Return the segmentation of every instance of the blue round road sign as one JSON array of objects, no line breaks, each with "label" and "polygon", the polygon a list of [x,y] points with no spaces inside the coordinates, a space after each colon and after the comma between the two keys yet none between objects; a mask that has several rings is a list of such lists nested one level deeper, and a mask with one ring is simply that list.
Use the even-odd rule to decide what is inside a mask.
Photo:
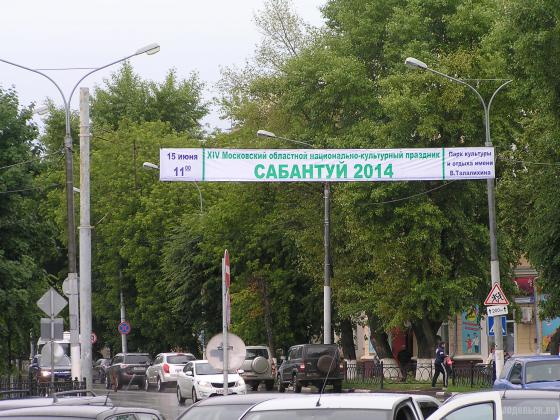
[{"label": "blue round road sign", "polygon": [[131,329],[131,328],[130,324],[126,321],[122,321],[118,326],[118,330],[120,334],[127,335],[130,333]]}]

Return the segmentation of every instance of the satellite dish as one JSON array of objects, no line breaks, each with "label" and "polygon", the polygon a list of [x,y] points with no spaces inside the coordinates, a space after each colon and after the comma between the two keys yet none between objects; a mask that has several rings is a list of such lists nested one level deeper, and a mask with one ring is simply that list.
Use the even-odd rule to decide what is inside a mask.
[{"label": "satellite dish", "polygon": [[55,365],[61,361],[64,357],[64,351],[61,345],[55,342],[46,342],[41,351],[41,365],[46,366],[50,366],[51,362],[51,352],[54,356],[54,361]]},{"label": "satellite dish", "polygon": [[[239,369],[242,365],[245,359],[246,353],[246,348],[242,339],[236,335],[228,332],[228,369],[233,370]],[[206,358],[211,366],[219,370],[223,369],[223,334],[221,333],[212,337],[209,341],[206,348]]]}]

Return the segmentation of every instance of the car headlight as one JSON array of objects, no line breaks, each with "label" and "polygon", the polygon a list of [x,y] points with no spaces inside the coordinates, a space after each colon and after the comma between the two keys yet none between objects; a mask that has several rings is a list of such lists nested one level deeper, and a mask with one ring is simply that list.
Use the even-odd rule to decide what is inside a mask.
[{"label": "car headlight", "polygon": [[41,372],[41,376],[46,377],[51,376],[51,372],[46,370],[42,370]]},{"label": "car headlight", "polygon": [[211,383],[207,381],[204,381],[200,380],[199,382],[198,380],[198,385],[202,387],[212,387]]}]

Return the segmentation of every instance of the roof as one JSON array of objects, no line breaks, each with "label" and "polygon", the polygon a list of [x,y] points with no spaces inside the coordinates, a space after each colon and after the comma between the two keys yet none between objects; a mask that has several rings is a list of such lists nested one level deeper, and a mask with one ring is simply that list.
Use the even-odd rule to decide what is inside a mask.
[{"label": "roof", "polygon": [[[303,395],[273,400],[267,400],[253,407],[250,411],[265,411],[283,409],[297,410],[296,409],[346,408],[392,410],[394,406],[412,397],[406,394],[374,393],[364,393],[362,394],[324,394],[320,396],[317,394],[311,395]],[[316,405],[320,397],[320,408]]]},{"label": "roof", "polygon": [[244,405],[249,404],[253,405],[265,401],[273,399],[284,398],[301,397],[302,395],[295,396],[295,395],[275,393],[251,393],[251,394],[220,396],[210,398],[202,400],[193,405],[194,406],[231,405]]},{"label": "roof", "polygon": [[549,361],[553,360],[556,361],[560,360],[560,356],[554,355],[543,355],[521,356],[515,356],[515,355],[511,357],[511,359],[516,360],[525,361],[523,362],[542,361]]},{"label": "roof", "polygon": [[120,414],[130,412],[139,412],[155,414],[162,418],[161,414],[156,410],[145,408],[123,407],[98,406],[84,405],[70,406],[66,405],[52,405],[48,406],[16,409],[0,412],[0,417],[10,417],[14,416],[21,417],[36,417],[47,416],[64,418],[65,417],[73,417],[78,416],[82,418],[95,418],[100,414],[106,416]]},{"label": "roof", "polygon": [[475,396],[481,399],[487,398],[489,399],[494,398],[498,393],[502,399],[545,399],[556,398],[560,400],[560,391],[550,390],[534,390],[520,389],[518,390],[502,390],[490,391],[468,392],[455,395],[447,400],[446,403],[449,401],[455,401],[463,399],[469,399]]}]

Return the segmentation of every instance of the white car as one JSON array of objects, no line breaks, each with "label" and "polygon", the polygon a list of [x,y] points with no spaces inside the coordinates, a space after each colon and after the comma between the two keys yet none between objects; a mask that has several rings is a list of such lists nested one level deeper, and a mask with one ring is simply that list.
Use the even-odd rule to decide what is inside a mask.
[{"label": "white car", "polygon": [[196,357],[190,353],[159,353],[146,371],[146,376],[144,384],[144,389],[148,392],[153,384],[155,386],[158,392],[164,391],[167,385],[174,386],[176,385],[178,376],[188,362],[196,359]]},{"label": "white car", "polygon": [[449,399],[436,411],[427,420],[557,420],[560,416],[560,392],[556,391],[536,390],[502,390],[498,391],[475,392],[456,395]]},{"label": "white car", "polygon": [[438,409],[441,403],[435,398],[424,395],[418,395],[383,393],[362,393],[358,394],[345,394],[299,395],[292,397],[265,401],[249,408],[239,420],[276,420],[294,418],[301,420],[334,419],[361,420],[391,420],[395,419],[412,420],[422,420]]},{"label": "white car", "polygon": [[[177,385],[177,397],[179,404],[183,404],[186,399],[191,399],[193,403],[199,400],[218,395],[224,395],[223,380],[223,372],[214,368],[205,360],[190,361],[184,368],[182,373],[178,376]],[[230,372],[228,375],[228,395],[233,394],[246,394],[247,392],[245,383],[243,379],[238,373]]]}]

